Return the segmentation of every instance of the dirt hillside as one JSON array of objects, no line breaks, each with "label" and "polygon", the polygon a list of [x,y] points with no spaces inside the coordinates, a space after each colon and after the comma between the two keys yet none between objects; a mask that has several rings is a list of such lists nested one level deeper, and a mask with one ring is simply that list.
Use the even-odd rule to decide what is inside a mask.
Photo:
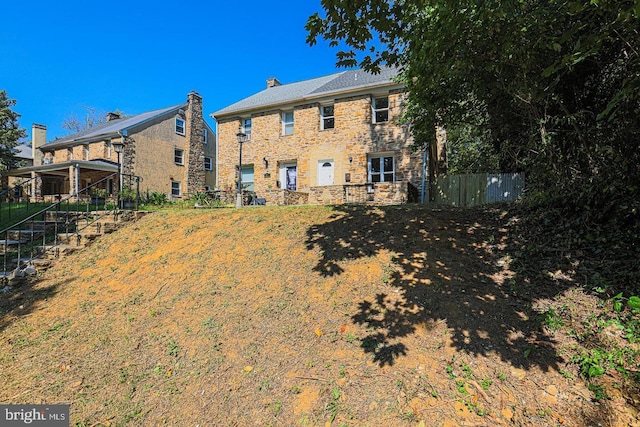
[{"label": "dirt hillside", "polygon": [[573,309],[587,311],[597,303],[568,280],[535,283],[535,294],[522,292],[533,284],[512,267],[514,244],[508,230],[514,220],[499,209],[473,210],[432,210],[412,206],[379,208],[343,207],[263,207],[236,209],[159,211],[106,237],[86,249],[59,262],[32,282],[0,296],[0,403],[70,403],[72,426],[161,425],[184,426],[534,426],[639,425],[635,409],[619,394],[597,402],[568,356],[575,343],[571,338],[549,329],[539,316],[560,292],[570,299]]}]

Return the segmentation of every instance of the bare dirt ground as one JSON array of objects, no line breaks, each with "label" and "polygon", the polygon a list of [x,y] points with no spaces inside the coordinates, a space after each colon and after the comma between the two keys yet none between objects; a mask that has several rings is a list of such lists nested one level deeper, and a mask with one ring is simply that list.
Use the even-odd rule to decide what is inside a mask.
[{"label": "bare dirt ground", "polygon": [[619,387],[613,387],[607,399],[596,400],[570,359],[578,344],[560,330],[555,332],[538,315],[558,303],[558,294],[574,316],[590,314],[600,302],[583,292],[568,273],[559,270],[532,278],[512,266],[516,245],[509,230],[517,220],[499,209],[443,210],[411,206],[376,208],[341,206],[159,211],[106,237],[86,249],[61,261],[33,281],[0,296],[0,403],[69,403],[73,426],[159,425],[192,426],[613,426],[640,425],[635,406]]}]

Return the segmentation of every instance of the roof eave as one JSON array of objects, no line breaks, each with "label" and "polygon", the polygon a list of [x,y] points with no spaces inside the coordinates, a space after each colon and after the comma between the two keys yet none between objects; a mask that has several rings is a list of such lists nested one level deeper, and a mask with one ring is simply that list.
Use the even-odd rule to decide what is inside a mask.
[{"label": "roof eave", "polygon": [[159,114],[153,116],[142,121],[122,129],[118,132],[123,136],[128,136],[128,133],[131,129],[136,128],[156,119],[163,116],[173,114],[174,112],[187,107],[189,103],[183,103],[169,110]]},{"label": "roof eave", "polygon": [[111,172],[117,172],[118,168],[117,164],[109,164],[105,161],[98,163],[94,161],[78,160],[70,160],[62,162],[44,165],[30,166],[11,170],[4,174],[10,176],[17,176],[31,172],[42,172],[67,169],[71,166],[77,165],[81,168]]},{"label": "roof eave", "polygon": [[120,136],[117,132],[111,132],[109,133],[101,134],[90,137],[74,139],[69,141],[61,142],[54,142],[46,144],[38,148],[42,151],[47,151],[71,147],[76,145],[80,145],[94,142],[112,138],[116,138]]},{"label": "roof eave", "polygon": [[275,103],[266,104],[252,108],[239,109],[220,114],[218,112],[209,114],[216,121],[223,118],[227,118],[260,111],[298,104],[305,101],[314,101],[319,99],[336,97],[336,95],[345,96],[352,96],[361,92],[366,93],[371,92],[372,89],[385,89],[389,90],[406,88],[404,84],[393,82],[387,82],[383,83],[375,83],[356,87],[349,89],[343,89],[313,94],[292,100]]}]

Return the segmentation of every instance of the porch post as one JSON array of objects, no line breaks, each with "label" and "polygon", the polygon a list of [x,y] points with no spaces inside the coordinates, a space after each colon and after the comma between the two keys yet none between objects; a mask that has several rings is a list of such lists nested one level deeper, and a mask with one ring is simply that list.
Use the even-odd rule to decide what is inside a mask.
[{"label": "porch post", "polygon": [[69,176],[68,178],[69,184],[69,196],[70,196],[74,194],[74,190],[75,182],[74,173],[75,165],[70,165],[69,168],[68,172]]},{"label": "porch post", "polygon": [[76,200],[78,199],[79,195],[79,167],[77,163],[76,165],[75,163],[74,168],[75,186]]},{"label": "porch post", "polygon": [[37,183],[37,176],[38,176],[36,172],[31,172],[31,186],[30,184],[31,189],[29,197],[34,202],[38,200],[38,193],[39,187]]}]

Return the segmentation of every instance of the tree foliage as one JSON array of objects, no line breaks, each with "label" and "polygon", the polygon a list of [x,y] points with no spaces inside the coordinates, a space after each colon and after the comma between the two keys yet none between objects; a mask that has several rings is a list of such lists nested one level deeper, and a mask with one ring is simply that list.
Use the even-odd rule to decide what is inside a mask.
[{"label": "tree foliage", "polygon": [[20,139],[26,137],[26,133],[24,129],[19,127],[18,122],[19,114],[12,110],[12,107],[16,105],[16,100],[9,99],[5,90],[0,90],[0,170],[7,170],[15,164],[15,158],[13,154],[13,149],[18,143]]},{"label": "tree foliage", "polygon": [[640,0],[617,1],[517,0],[502,1],[370,0],[322,0],[324,13],[311,16],[307,22],[308,42],[313,45],[320,37],[343,49],[337,53],[337,64],[343,66],[359,65],[374,72],[381,65],[399,66],[410,94],[406,118],[412,122],[416,141],[433,141],[433,129],[436,124],[489,135],[472,141],[490,144],[501,171],[527,171],[529,190],[545,199],[560,197],[579,206],[600,207],[604,213],[622,198],[633,199],[640,187],[640,42]]}]

